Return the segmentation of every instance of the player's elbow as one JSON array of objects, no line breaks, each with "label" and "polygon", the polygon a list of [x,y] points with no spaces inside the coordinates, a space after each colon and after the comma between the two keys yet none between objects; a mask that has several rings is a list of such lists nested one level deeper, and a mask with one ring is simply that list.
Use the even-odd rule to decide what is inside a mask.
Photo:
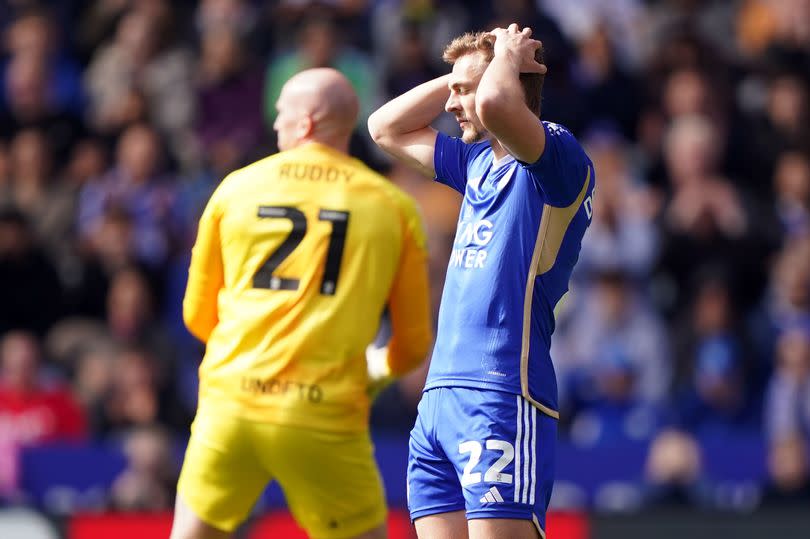
[{"label": "player's elbow", "polygon": [[212,321],[210,316],[204,316],[200,310],[194,308],[187,303],[184,303],[183,310],[183,319],[186,327],[192,335],[204,343],[206,343],[217,321]]},{"label": "player's elbow", "polygon": [[196,320],[197,319],[192,318],[188,318],[184,317],[185,326],[192,335],[199,340],[204,343],[206,343],[210,335],[210,331]]},{"label": "player's elbow", "polygon": [[502,96],[497,92],[490,91],[476,96],[475,108],[476,114],[484,127],[489,130],[496,124],[496,122],[506,114],[506,103]]},{"label": "player's elbow", "polygon": [[378,145],[382,147],[387,141],[389,133],[389,127],[385,121],[380,109],[371,114],[367,122],[368,130],[373,141]]}]

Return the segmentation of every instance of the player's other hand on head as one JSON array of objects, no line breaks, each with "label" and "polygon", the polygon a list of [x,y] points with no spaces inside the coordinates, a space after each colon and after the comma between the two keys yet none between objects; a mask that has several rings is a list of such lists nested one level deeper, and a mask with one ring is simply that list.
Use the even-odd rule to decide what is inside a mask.
[{"label": "player's other hand on head", "polygon": [[488,33],[493,42],[495,55],[512,54],[519,62],[519,72],[544,74],[548,71],[546,66],[535,59],[535,53],[543,45],[540,41],[531,38],[532,34],[531,28],[527,27],[521,31],[516,23],[511,23],[508,28],[496,28]]}]

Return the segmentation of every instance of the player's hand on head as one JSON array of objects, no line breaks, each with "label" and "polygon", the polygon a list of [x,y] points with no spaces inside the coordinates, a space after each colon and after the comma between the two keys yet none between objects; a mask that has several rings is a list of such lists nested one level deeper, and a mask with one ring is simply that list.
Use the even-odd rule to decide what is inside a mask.
[{"label": "player's hand on head", "polygon": [[548,68],[535,60],[535,53],[543,45],[540,41],[531,38],[532,32],[531,28],[527,27],[521,31],[516,23],[511,23],[508,28],[496,28],[488,33],[493,42],[494,48],[494,52],[496,56],[512,52],[519,61],[519,73],[532,73],[545,74]]}]

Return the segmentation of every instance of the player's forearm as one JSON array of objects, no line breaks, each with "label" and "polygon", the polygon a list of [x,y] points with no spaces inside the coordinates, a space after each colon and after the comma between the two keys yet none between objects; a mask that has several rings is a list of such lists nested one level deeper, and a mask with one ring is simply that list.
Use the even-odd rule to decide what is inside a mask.
[{"label": "player's forearm", "polygon": [[387,142],[399,135],[404,135],[428,127],[443,110],[449,95],[448,83],[449,75],[445,75],[419,85],[382,106],[369,117],[368,124],[370,134],[376,143],[384,149]]},{"label": "player's forearm", "polygon": [[397,377],[404,375],[420,366],[427,357],[432,338],[431,332],[429,330],[421,332],[415,333],[405,338],[394,338],[389,345],[388,350],[388,365],[392,376]]},{"label": "player's forearm", "polygon": [[415,222],[406,240],[407,247],[404,251],[399,272],[394,282],[388,302],[392,337],[388,346],[388,366],[392,375],[399,376],[416,368],[426,359],[432,339],[432,331],[427,254],[425,244],[426,240],[421,222]]},{"label": "player's forearm", "polygon": [[485,128],[491,129],[497,125],[498,121],[503,115],[516,113],[516,109],[521,106],[525,107],[525,100],[524,91],[520,81],[520,59],[510,51],[495,55],[495,56],[486,69],[482,77],[476,92],[476,112]]},{"label": "player's forearm", "polygon": [[218,317],[216,308],[211,303],[204,300],[194,293],[186,295],[183,304],[183,316],[184,322],[189,332],[202,342],[207,342],[210,335],[218,322]]},{"label": "player's forearm", "polygon": [[223,283],[223,266],[221,256],[217,219],[212,218],[214,212],[212,199],[201,218],[196,241],[192,251],[188,280],[183,303],[183,316],[184,322],[191,333],[205,343],[218,323],[218,309],[217,298]]},{"label": "player's forearm", "polygon": [[193,252],[186,292],[183,301],[183,320],[190,333],[203,342],[207,342],[210,335],[218,322],[218,311],[216,299],[220,282],[212,282],[208,275],[210,268],[205,267],[206,260],[202,260],[198,252]]}]

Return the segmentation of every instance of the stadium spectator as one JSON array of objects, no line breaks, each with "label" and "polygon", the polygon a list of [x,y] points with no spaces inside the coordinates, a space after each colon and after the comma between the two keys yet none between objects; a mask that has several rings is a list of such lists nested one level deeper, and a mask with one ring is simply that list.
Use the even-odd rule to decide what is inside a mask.
[{"label": "stadium spectator", "polygon": [[399,41],[393,48],[393,57],[387,65],[388,70],[385,76],[384,88],[388,96],[397,96],[418,85],[439,75],[438,71],[433,64],[422,32],[417,24],[404,24],[400,34]]},{"label": "stadium spectator", "polygon": [[654,220],[659,210],[660,203],[655,193],[634,178],[629,156],[630,148],[613,131],[595,131],[585,141],[585,145],[599,173],[599,194],[594,200],[592,225],[584,240],[574,277],[581,280],[605,270],[621,270],[639,283],[648,278],[658,253],[659,233]]},{"label": "stadium spectator", "polygon": [[98,137],[87,137],[79,141],[74,148],[70,159],[63,170],[63,181],[68,188],[78,189],[92,179],[101,176],[107,167],[108,153],[106,147]]},{"label": "stadium spectator", "polygon": [[[158,323],[159,318],[156,309],[157,300],[151,287],[143,272],[133,266],[122,266],[109,275],[99,274],[94,276],[110,281],[103,283],[106,288],[102,316],[95,319],[81,316],[67,318],[59,322],[48,334],[47,345],[60,365],[65,369],[76,373],[76,380],[83,383],[81,377],[86,376],[93,380],[104,377],[102,365],[97,356],[117,355],[115,348],[137,347],[154,358],[160,366],[161,380],[169,386],[174,382],[173,375],[177,359],[175,345],[162,325]],[[87,372],[83,372],[83,362],[88,359]],[[97,390],[90,388],[89,393],[94,396]]]},{"label": "stadium spectator", "polygon": [[[483,6],[475,6],[481,9],[470,9],[457,0],[442,0],[440,9],[436,9],[438,3],[434,0],[403,0],[394,2],[375,2],[372,6],[371,18],[372,50],[383,65],[388,65],[397,58],[399,45],[403,40],[403,34],[409,32],[413,27],[418,28],[427,49],[428,55],[436,69],[441,69],[441,64],[438,60],[444,47],[455,35],[472,26],[472,19],[485,16],[490,7],[486,1]],[[387,97],[396,97],[394,94]]]},{"label": "stadium spectator", "polygon": [[12,141],[10,147],[11,181],[5,190],[0,187],[0,204],[13,205],[21,209],[26,215],[34,230],[37,243],[43,247],[51,258],[58,264],[68,256],[73,246],[73,232],[75,215],[76,193],[65,186],[55,177],[53,160],[50,153],[51,147],[43,133],[35,129],[26,129],[18,132]]},{"label": "stadium spectator", "polygon": [[146,350],[133,347],[124,347],[114,357],[112,369],[112,378],[109,389],[98,407],[92,410],[93,418],[97,429],[95,435],[103,437],[126,435],[132,428],[160,425],[175,429],[189,423],[189,416],[182,406],[177,405],[167,374],[165,366]]},{"label": "stadium spectator", "polygon": [[80,193],[78,213],[78,230],[80,238],[87,239],[99,228],[105,212],[115,209],[126,212],[132,220],[133,228],[132,240],[138,257],[154,267],[158,267],[165,262],[170,252],[172,239],[169,213],[172,207],[175,190],[172,177],[164,175],[164,166],[158,134],[148,124],[136,124],[126,129],[122,135],[117,146],[116,164],[102,176],[86,184]]},{"label": "stadium spectator", "polygon": [[84,410],[88,412],[91,433],[97,433],[100,429],[98,413],[104,399],[111,390],[113,380],[116,354],[118,350],[114,344],[105,340],[104,335],[99,335],[91,344],[72,350],[71,356],[66,359],[74,376],[73,391]]},{"label": "stadium spectator", "polygon": [[784,330],[777,342],[775,371],[770,381],[766,396],[766,431],[770,440],[776,442],[793,437],[807,437],[810,433],[810,328],[803,325]]},{"label": "stadium spectator", "polygon": [[645,466],[645,480],[647,488],[647,505],[680,505],[691,504],[698,505],[702,503],[703,495],[700,483],[704,465],[700,447],[689,433],[677,430],[667,429],[658,434],[650,446]]},{"label": "stadium spectator", "polygon": [[313,17],[324,17],[334,20],[340,28],[341,37],[353,46],[365,49],[368,44],[367,19],[368,11],[374,3],[367,0],[331,0],[327,2],[320,0],[281,0],[275,3],[266,11],[272,30],[277,42],[277,48],[282,49],[288,46],[287,39],[290,28],[295,28],[307,24],[307,20]]},{"label": "stadium spectator", "polygon": [[777,506],[782,508],[791,506],[805,508],[810,500],[810,457],[808,450],[806,439],[800,436],[795,435],[774,441],[769,445],[768,462],[769,479],[765,486],[764,493],[763,505],[772,507]]},{"label": "stadium spectator", "polygon": [[103,213],[98,223],[87,237],[81,246],[81,257],[77,269],[76,283],[70,299],[71,314],[101,319],[106,315],[106,300],[110,281],[118,271],[130,266],[140,267],[144,270],[148,267],[136,251],[133,235],[134,226],[130,215],[126,211],[113,207]]},{"label": "stadium spectator", "polygon": [[56,163],[67,161],[74,143],[87,132],[80,117],[70,109],[62,108],[49,91],[49,65],[43,57],[32,54],[21,54],[11,57],[6,68],[5,81],[6,106],[0,112],[0,136],[7,139],[12,137],[25,128],[39,129],[44,133],[52,147],[51,152]]},{"label": "stadium spectator", "polygon": [[16,331],[4,334],[0,342],[0,453],[0,496],[12,494],[17,487],[18,474],[17,454],[20,449],[58,440],[83,440],[86,435],[86,422],[83,412],[67,388],[45,378],[41,363],[39,342],[29,333]]},{"label": "stadium spectator", "polygon": [[255,3],[244,0],[201,0],[195,13],[194,25],[199,35],[205,35],[209,32],[224,31],[235,34],[240,41],[245,39],[256,30],[259,20]]},{"label": "stadium spectator", "polygon": [[541,5],[542,10],[557,21],[561,29],[571,40],[581,40],[601,24],[606,30],[611,42],[615,43],[622,64],[635,65],[643,58],[644,48],[641,41],[645,34],[642,22],[649,14],[640,0],[622,0],[611,5],[595,0],[590,0],[574,3],[563,0],[544,0]]},{"label": "stadium spectator", "polygon": [[704,267],[718,267],[726,269],[731,282],[732,292],[744,308],[750,308],[758,299],[763,287],[764,267],[758,262],[768,254],[768,246],[758,235],[762,230],[752,226],[750,213],[740,193],[718,169],[720,152],[719,133],[715,125],[705,118],[697,116],[684,116],[674,121],[667,133],[665,145],[666,162],[672,191],[663,213],[663,237],[659,276],[668,279],[676,295],[683,298],[688,292],[690,276]]},{"label": "stadium spectator", "polygon": [[58,110],[67,110],[77,115],[82,113],[84,102],[83,90],[81,82],[81,67],[69,54],[69,50],[60,46],[61,32],[47,11],[34,8],[23,12],[8,28],[5,33],[7,52],[11,58],[29,56],[42,62],[47,74],[47,93]]},{"label": "stadium spectator", "polygon": [[196,129],[203,153],[210,164],[216,171],[226,172],[244,165],[253,151],[264,141],[264,126],[261,116],[255,113],[262,108],[262,73],[249,56],[242,39],[233,31],[226,28],[208,30],[202,37],[202,53],[199,66],[198,81],[198,107]]},{"label": "stadium spectator", "polygon": [[150,427],[140,427],[127,434],[124,441],[124,452],[127,458],[127,466],[116,478],[111,489],[111,504],[114,509],[120,511],[164,511],[172,508],[178,472],[175,461],[170,433],[164,428],[154,426]]},{"label": "stadium spectator", "polygon": [[631,397],[633,401],[652,405],[662,403],[666,397],[671,378],[669,339],[662,322],[641,294],[637,293],[627,275],[617,270],[607,270],[596,275],[593,286],[585,297],[580,311],[576,312],[563,334],[555,335],[552,353],[561,383],[561,392],[576,409],[576,403],[597,400],[609,396],[610,387],[599,388],[600,364],[616,373],[616,385],[629,383],[631,387],[622,392],[624,398]]},{"label": "stadium spectator", "polygon": [[94,127],[105,133],[116,134],[133,122],[148,118],[167,140],[172,153],[182,164],[189,165],[196,156],[196,145],[191,135],[195,103],[193,87],[193,67],[191,54],[187,49],[172,43],[170,39],[171,19],[170,4],[165,3],[162,10],[146,9],[147,3],[143,3],[143,7],[127,12],[118,25],[116,34],[112,42],[97,50],[86,72],[85,81],[90,100],[90,118]]},{"label": "stadium spectator", "polygon": [[776,340],[783,331],[796,327],[810,327],[810,238],[802,237],[787,242],[775,258],[766,292],[760,305],[751,314],[747,324],[747,329],[752,339],[757,357],[759,378],[767,377],[770,373],[776,348]]},{"label": "stadium spectator", "polygon": [[777,160],[774,174],[773,187],[775,194],[775,211],[784,233],[788,238],[810,233],[810,157],[799,152],[793,151],[781,153]]},{"label": "stadium spectator", "polygon": [[606,28],[602,26],[596,26],[578,42],[579,51],[578,60],[572,67],[573,75],[577,87],[581,88],[583,101],[588,105],[580,114],[586,129],[596,123],[608,123],[614,126],[625,138],[634,136],[638,120],[638,104],[641,94],[641,89],[637,80],[624,70],[616,56]]},{"label": "stadium spectator", "polygon": [[165,364],[172,360],[171,345],[162,328],[157,322],[156,299],[144,275],[135,268],[125,268],[115,274],[111,280],[107,300],[107,327],[114,339],[121,343],[144,346],[157,356]]},{"label": "stadium spectator", "polygon": [[[762,103],[746,116],[745,130],[750,134],[741,146],[742,158],[749,168],[749,181],[754,184],[760,183],[760,192],[768,193],[767,178],[773,177],[774,168],[781,153],[796,148],[807,152],[810,138],[808,95],[810,94],[805,76],[780,68],[764,82],[763,96],[759,99]],[[746,159],[745,154],[752,156]]]},{"label": "stadium spectator", "polygon": [[576,445],[589,448],[602,447],[615,447],[634,442],[650,441],[660,428],[663,416],[661,406],[654,402],[640,398],[637,393],[639,370],[624,348],[609,343],[596,357],[597,362],[588,372],[589,380],[579,381],[570,415],[570,439]]},{"label": "stadium spectator", "polygon": [[277,115],[276,104],[283,85],[291,76],[305,69],[316,67],[333,67],[346,76],[358,94],[361,110],[358,125],[363,125],[379,99],[378,94],[379,83],[372,70],[370,59],[362,52],[345,44],[334,19],[322,16],[304,20],[297,35],[297,46],[291,51],[286,51],[272,60],[267,69],[265,84],[264,103],[265,120],[268,127],[272,126]]},{"label": "stadium spectator", "polygon": [[2,207],[0,211],[0,298],[0,336],[11,329],[26,329],[42,334],[53,324],[62,313],[62,289],[56,270],[35,242],[30,224],[23,213],[14,207]]}]

